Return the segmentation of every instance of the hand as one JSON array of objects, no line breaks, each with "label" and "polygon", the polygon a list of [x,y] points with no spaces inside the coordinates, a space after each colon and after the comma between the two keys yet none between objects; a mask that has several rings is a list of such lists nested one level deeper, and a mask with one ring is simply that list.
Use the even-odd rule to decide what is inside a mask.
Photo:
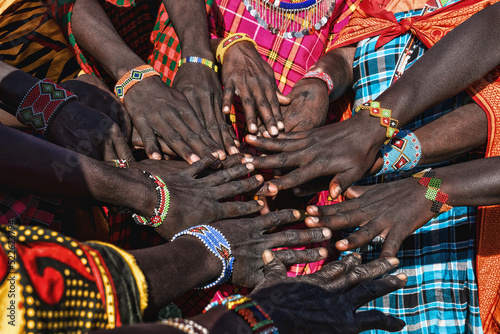
[{"label": "hand", "polygon": [[[253,287],[264,279],[263,264],[260,254],[267,250],[279,247],[288,247],[319,242],[330,239],[332,234],[330,230],[326,228],[304,229],[297,230],[293,229],[270,233],[273,228],[281,226],[298,221],[300,214],[297,210],[284,210],[253,218],[229,220],[223,220],[212,225],[222,232],[230,244],[233,255],[235,259],[231,282],[237,286]],[[288,265],[318,261],[327,257],[328,253],[324,247],[317,249],[295,250],[284,250],[274,251],[275,255]]]},{"label": "hand", "polygon": [[265,264],[264,271],[265,275],[264,279],[250,295],[270,316],[274,321],[280,332],[289,333],[340,333],[344,334],[357,333],[371,329],[381,329],[387,331],[400,331],[405,325],[404,321],[376,310],[357,312],[358,308],[370,301],[402,287],[406,284],[407,278],[405,274],[400,274],[376,280],[373,279],[387,273],[396,267],[399,262],[396,258],[380,259],[362,265],[358,255],[351,254],[336,262],[329,263],[316,273],[294,277],[287,277],[285,265],[277,258],[273,258],[271,251],[263,254]]},{"label": "hand", "polygon": [[72,100],[64,104],[62,108],[55,116],[48,130],[48,139],[53,143],[58,145],[99,160],[110,160],[120,158],[129,161],[134,159],[126,140],[118,125],[111,120],[108,116],[100,112],[77,101]]},{"label": "hand", "polygon": [[[279,190],[292,188],[322,176],[334,176],[330,184],[330,191],[332,198],[336,198],[352,184],[357,181],[370,169],[385,138],[385,129],[376,123],[378,119],[368,116],[356,115],[347,120],[307,131],[282,134],[276,139],[263,138],[250,135],[246,137],[248,143],[262,149],[281,153],[273,155],[249,158],[244,158],[243,161],[254,163],[257,169],[280,168],[297,168],[285,175],[269,181],[267,190],[263,189],[261,194],[267,193],[273,195]],[[270,184],[274,185],[271,190]]]},{"label": "hand", "polygon": [[250,164],[240,165],[216,172],[208,176],[196,178],[218,159],[210,157],[194,163],[188,168],[182,171],[171,174],[167,172],[156,174],[163,179],[170,193],[170,208],[165,222],[155,230],[166,239],[170,239],[177,233],[193,226],[210,223],[218,220],[243,216],[257,212],[262,208],[262,204],[257,201],[241,202],[228,202],[220,203],[220,200],[229,198],[250,192],[262,184],[263,178],[260,174],[242,180],[232,181],[247,175],[254,170],[254,166]]},{"label": "hand", "polygon": [[139,134],[148,157],[154,159],[162,159],[156,135],[162,138],[168,146],[182,158],[191,164],[204,156],[212,154],[216,156],[218,151],[222,149],[211,137],[209,132],[202,126],[195,112],[181,92],[167,86],[159,77],[155,76],[144,80],[134,86],[124,97],[124,104],[132,120],[133,125]]},{"label": "hand", "polygon": [[306,131],[323,125],[326,119],[329,105],[328,87],[322,80],[313,78],[309,78],[298,81],[291,91],[287,96],[291,101],[290,105],[281,108],[284,119],[285,127],[285,132],[300,131]]},{"label": "hand", "polygon": [[108,88],[100,79],[93,75],[88,74],[84,74],[74,79],[68,80],[59,85],[70,91],[78,96],[78,101],[107,115],[117,124],[118,124],[124,136],[129,140],[131,136],[132,127],[130,118],[125,108],[121,102]]},{"label": "hand", "polygon": [[[213,70],[204,65],[187,63],[182,65],[176,73],[172,87],[183,93],[186,98],[195,111],[198,118],[201,124],[210,134],[212,138],[220,147],[224,147],[229,154],[236,154],[240,152],[236,147],[235,143],[236,137],[234,131],[226,121],[226,117],[222,112],[222,88],[217,75]],[[220,160],[224,160],[226,155],[224,150],[218,150]]]},{"label": "hand", "polygon": [[224,89],[222,109],[224,113],[229,114],[231,107],[234,95],[238,95],[241,99],[243,109],[246,119],[249,131],[256,134],[258,130],[257,124],[256,113],[258,112],[269,133],[273,136],[278,135],[279,131],[285,128],[284,121],[280,109],[280,102],[283,104],[288,104],[289,100],[279,92],[276,82],[274,72],[270,65],[266,63],[256,49],[252,43],[243,41],[232,45],[226,52],[224,56],[224,63],[222,69],[222,83]]},{"label": "hand", "polygon": [[183,171],[189,168],[191,166],[187,162],[178,160],[160,160],[147,159],[137,162],[129,162],[129,166],[132,168],[138,168],[142,170],[147,171],[155,175],[164,175],[178,173]]},{"label": "hand", "polygon": [[404,240],[416,230],[429,221],[436,214],[430,211],[433,202],[424,198],[427,188],[418,184],[419,180],[414,178],[409,178],[402,180],[370,186],[354,186],[347,191],[350,197],[355,196],[359,197],[340,203],[324,207],[310,206],[306,209],[312,217],[306,218],[306,224],[311,227],[326,226],[334,230],[361,226],[358,230],[345,239],[336,242],[336,247],[339,251],[343,251],[358,248],[368,243],[377,236],[382,236],[385,240],[382,246],[381,257],[395,256]]}]

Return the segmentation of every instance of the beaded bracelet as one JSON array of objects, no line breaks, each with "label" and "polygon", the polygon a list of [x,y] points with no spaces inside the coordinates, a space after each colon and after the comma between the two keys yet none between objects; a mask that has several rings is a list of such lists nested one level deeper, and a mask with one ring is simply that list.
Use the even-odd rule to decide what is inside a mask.
[{"label": "beaded bracelet", "polygon": [[222,65],[223,63],[223,59],[224,55],[228,48],[235,44],[236,43],[240,42],[245,41],[251,42],[257,48],[257,43],[246,34],[242,33],[234,33],[236,34],[231,34],[222,40],[218,45],[216,52],[216,58],[218,62]]},{"label": "beaded bracelet", "polygon": [[112,160],[115,164],[116,167],[121,168],[129,168],[129,164],[127,160],[123,159],[112,159]]},{"label": "beaded bracelet", "polygon": [[419,178],[419,184],[428,187],[427,191],[425,195],[426,199],[433,201],[432,206],[430,210],[436,214],[435,218],[436,217],[443,213],[448,211],[454,207],[446,204],[449,198],[447,194],[440,191],[442,180],[434,178],[435,172],[430,170],[430,168],[415,174],[411,176],[415,178]]},{"label": "beaded bracelet", "polygon": [[164,319],[159,322],[161,324],[176,328],[185,333],[192,334],[207,334],[209,333],[207,329],[195,322],[189,319],[177,318],[171,318],[169,319]]},{"label": "beaded bracelet", "polygon": [[218,284],[222,284],[230,278],[232,274],[234,258],[231,252],[231,247],[229,243],[222,233],[212,226],[206,225],[199,225],[178,233],[170,240],[172,241],[183,235],[190,235],[196,237],[215,255],[221,260],[223,267],[221,275],[213,282],[197,288],[199,289],[208,289]]},{"label": "beaded bracelet", "polygon": [[328,94],[329,96],[332,92],[334,88],[333,82],[329,75],[324,72],[320,71],[308,71],[303,77],[303,79],[310,78],[316,78],[322,80],[327,84],[328,90]]},{"label": "beaded bracelet", "polygon": [[234,311],[248,323],[251,328],[253,333],[264,334],[279,334],[278,329],[275,325],[273,320],[269,316],[256,302],[247,297],[239,295],[234,295],[221,300],[210,303],[205,309],[204,313],[217,306],[225,306],[229,309]]},{"label": "beaded bracelet", "polygon": [[136,84],[145,79],[149,77],[160,76],[160,74],[154,70],[151,66],[147,65],[142,65],[135,68],[128,72],[120,78],[115,86],[114,91],[116,96],[123,102],[124,97],[128,90]]},{"label": "beaded bracelet", "polygon": [[380,150],[384,161],[382,168],[375,176],[377,176],[389,173],[410,170],[416,167],[421,157],[421,146],[419,141],[415,134],[408,130],[401,130],[395,137],[391,139],[388,145],[383,145]]},{"label": "beaded bracelet", "polygon": [[200,57],[196,57],[192,56],[193,57],[187,57],[180,60],[178,64],[178,68],[180,68],[182,64],[189,63],[196,63],[204,65],[208,67],[214,71],[216,73],[218,73],[218,66],[211,61]]},{"label": "beaded bracelet", "polygon": [[74,99],[78,99],[76,95],[47,79],[40,80],[31,87],[23,98],[16,111],[16,117],[22,124],[30,126],[34,131],[45,138],[47,138],[48,133],[48,129],[53,119],[67,101]]},{"label": "beaded bracelet", "polygon": [[144,225],[156,228],[162,224],[166,218],[169,209],[170,201],[170,195],[168,189],[165,184],[161,178],[150,173],[146,171],[142,171],[146,175],[154,182],[157,193],[158,199],[156,209],[155,207],[153,216],[149,219],[143,216],[137,214],[133,214],[132,216],[135,222],[140,225]]},{"label": "beaded bracelet", "polygon": [[386,145],[392,137],[393,138],[399,131],[397,128],[399,122],[395,119],[391,118],[392,110],[380,108],[380,103],[376,101],[369,101],[361,105],[355,109],[355,114],[363,110],[369,110],[369,113],[371,116],[380,118],[380,125],[387,128],[386,133],[386,137],[389,139],[385,141]]}]

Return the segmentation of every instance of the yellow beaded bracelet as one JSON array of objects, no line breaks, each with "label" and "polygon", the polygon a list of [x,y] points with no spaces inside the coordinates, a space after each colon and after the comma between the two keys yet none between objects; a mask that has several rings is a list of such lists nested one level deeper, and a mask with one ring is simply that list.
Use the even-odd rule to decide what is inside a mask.
[{"label": "yellow beaded bracelet", "polygon": [[242,33],[234,33],[236,34],[231,34],[222,40],[218,45],[216,52],[216,58],[218,62],[222,65],[223,63],[223,59],[224,55],[228,48],[235,44],[236,43],[240,42],[245,41],[251,42],[257,48],[257,43],[246,34]]},{"label": "yellow beaded bracelet", "polygon": [[381,108],[379,102],[370,100],[369,101],[359,106],[355,109],[355,113],[359,113],[362,110],[368,110],[370,115],[371,116],[380,118],[380,125],[386,128],[386,135],[387,139],[385,142],[387,145],[391,139],[396,136],[399,131],[397,127],[398,127],[398,121],[392,117],[392,111],[388,109]]}]

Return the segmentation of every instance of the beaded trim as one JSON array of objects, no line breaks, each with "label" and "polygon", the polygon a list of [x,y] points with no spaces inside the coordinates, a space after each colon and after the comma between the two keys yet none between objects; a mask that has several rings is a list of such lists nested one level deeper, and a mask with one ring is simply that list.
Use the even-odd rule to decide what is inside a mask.
[{"label": "beaded trim", "polygon": [[389,139],[384,143],[387,144],[390,139],[394,137],[399,131],[397,128],[399,122],[395,119],[391,118],[392,111],[388,109],[384,109],[380,107],[380,103],[376,101],[369,101],[361,105],[355,109],[355,114],[363,110],[369,110],[369,113],[371,116],[380,118],[380,125],[387,128],[386,133],[386,137]]},{"label": "beaded trim", "polygon": [[122,168],[129,168],[129,164],[127,160],[123,159],[115,159],[111,160],[115,163],[115,167]]},{"label": "beaded trim", "polygon": [[449,198],[447,194],[440,191],[442,180],[434,178],[435,172],[430,170],[430,168],[415,174],[411,176],[415,178],[419,178],[419,184],[428,187],[427,191],[425,195],[426,199],[433,201],[432,206],[430,210],[435,213],[437,213],[436,217],[440,214],[448,211],[454,207],[446,204]]},{"label": "beaded trim", "polygon": [[275,325],[273,320],[269,316],[256,302],[247,297],[239,295],[234,295],[221,300],[210,303],[205,309],[204,313],[217,306],[225,306],[229,309],[234,311],[248,323],[251,328],[253,333],[260,334],[279,334],[278,329]]},{"label": "beaded trim", "polygon": [[183,235],[190,235],[196,237],[215,255],[221,260],[223,267],[221,275],[213,282],[197,288],[199,289],[208,289],[218,284],[222,284],[230,278],[232,274],[234,258],[231,252],[231,247],[229,243],[222,233],[212,226],[206,225],[199,225],[178,233],[170,240],[172,241]]},{"label": "beaded trim", "polygon": [[160,76],[160,74],[154,70],[151,66],[147,65],[142,65],[133,69],[120,78],[115,86],[114,91],[116,96],[123,102],[124,97],[128,90],[136,84],[145,79],[149,77],[156,76]]},{"label": "beaded trim", "polygon": [[29,126],[40,135],[47,139],[48,129],[53,119],[67,101],[74,99],[78,99],[76,95],[47,79],[43,79],[34,84],[28,91],[17,108],[16,117],[22,124]]},{"label": "beaded trim", "polygon": [[327,84],[328,90],[328,94],[329,96],[332,92],[334,88],[333,82],[329,75],[324,72],[320,71],[309,71],[311,72],[307,72],[304,76],[303,79],[308,78],[316,78],[322,80]]},{"label": "beaded trim", "polygon": [[146,171],[142,172],[149,177],[155,184],[158,198],[157,205],[154,211],[153,216],[149,219],[143,216],[137,214],[133,214],[132,216],[135,222],[140,225],[144,225],[156,228],[162,224],[166,218],[169,209],[170,201],[170,195],[168,189],[165,184],[161,178],[150,173]]},{"label": "beaded trim", "polygon": [[164,319],[158,322],[161,324],[173,327],[185,333],[192,334],[207,334],[210,332],[206,328],[195,322],[189,319],[177,318],[171,318],[169,319]]},{"label": "beaded trim", "polygon": [[257,43],[246,34],[242,33],[234,33],[236,34],[231,34],[225,38],[220,42],[219,43],[216,52],[216,58],[218,62],[222,65],[223,63],[223,59],[224,55],[228,48],[235,44],[236,43],[240,42],[245,41],[251,42],[257,48]]},{"label": "beaded trim", "polygon": [[192,56],[193,57],[187,57],[180,60],[178,64],[178,68],[180,68],[182,64],[189,63],[196,63],[204,65],[208,67],[214,71],[216,73],[218,73],[218,66],[211,61],[200,57],[196,57]]},{"label": "beaded trim", "polygon": [[416,135],[412,132],[408,130],[402,130],[395,137],[391,139],[388,145],[383,145],[380,150],[384,161],[382,168],[375,176],[396,172],[410,170],[416,167],[421,157],[421,145]]}]

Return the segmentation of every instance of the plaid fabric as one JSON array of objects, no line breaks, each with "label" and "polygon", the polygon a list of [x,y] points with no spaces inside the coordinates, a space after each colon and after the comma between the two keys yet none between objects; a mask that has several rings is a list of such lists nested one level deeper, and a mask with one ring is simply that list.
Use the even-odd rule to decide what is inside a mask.
[{"label": "plaid fabric", "polygon": [[[406,321],[407,325],[403,332],[407,333],[482,333],[474,265],[475,234],[476,234],[475,220],[476,208],[457,207],[432,220],[418,230],[405,241],[397,255],[401,262],[396,272],[405,272],[408,276],[408,282],[405,287],[386,296],[377,299],[359,310],[377,309],[401,318]],[[396,68],[400,55],[405,53],[411,39],[411,34],[404,34],[378,49],[374,48],[378,38],[370,38],[359,43],[354,60],[354,72],[355,106],[370,99],[376,99],[391,83],[394,79]],[[465,93],[461,94],[430,109],[405,128],[414,129],[430,122],[438,117],[471,101]],[[364,261],[369,261],[378,257],[381,250],[380,246],[374,247],[369,246],[357,250],[362,253]],[[416,42],[406,68],[412,65],[426,50],[421,43]],[[385,178],[369,178],[360,183],[370,183],[399,179],[403,175],[390,175]],[[398,20],[411,16],[420,15],[420,10],[396,14]],[[343,231],[340,236],[345,237],[353,231]],[[369,333],[377,333],[381,331],[369,331]],[[464,156],[461,160],[469,158]]]}]

